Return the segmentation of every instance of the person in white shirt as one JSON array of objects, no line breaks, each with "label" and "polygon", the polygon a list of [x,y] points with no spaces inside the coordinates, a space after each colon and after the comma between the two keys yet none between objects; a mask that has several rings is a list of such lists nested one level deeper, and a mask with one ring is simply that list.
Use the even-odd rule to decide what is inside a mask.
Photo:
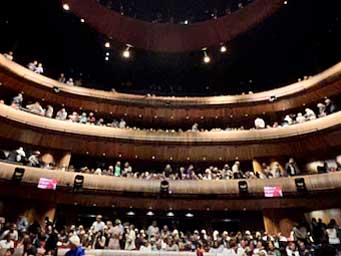
[{"label": "person in white shirt", "polygon": [[63,108],[57,112],[56,115],[56,119],[59,120],[63,120],[63,121],[67,119],[68,114],[65,109],[66,108]]},{"label": "person in white shirt", "polygon": [[317,107],[319,111],[318,117],[321,118],[319,117],[323,117],[327,115],[326,112],[326,107],[323,103],[319,103],[318,102]]},{"label": "person in white shirt", "polygon": [[74,83],[72,78],[69,78],[66,83],[67,85],[74,86]]},{"label": "person in white shirt", "polygon": [[295,244],[296,243],[291,242],[287,245],[286,250],[287,256],[300,256]]},{"label": "person in white shirt", "polygon": [[15,105],[17,107],[21,107],[23,102],[23,93],[20,93],[12,99],[12,105]]},{"label": "person in white shirt", "polygon": [[42,63],[39,63],[37,67],[35,68],[34,72],[39,74],[43,74],[44,73],[44,69],[43,68]]},{"label": "person in white shirt", "polygon": [[262,118],[258,117],[257,117],[254,122],[256,130],[257,129],[264,129],[266,125],[264,120]]},{"label": "person in white shirt", "polygon": [[21,162],[26,156],[26,154],[23,148],[24,147],[18,147],[20,148],[16,150],[16,160],[17,162]]},{"label": "person in white shirt", "polygon": [[126,123],[124,119],[121,119],[119,123],[119,128],[126,128]]},{"label": "person in white shirt", "polygon": [[296,122],[300,124],[300,123],[304,123],[306,120],[306,118],[301,114],[303,113],[298,113],[296,118]]},{"label": "person in white shirt", "polygon": [[27,67],[28,67],[29,70],[34,71],[37,69],[38,63],[36,60],[34,61],[29,63]]},{"label": "person in white shirt", "polygon": [[293,123],[293,119],[289,116],[291,115],[286,115],[284,119],[284,125],[292,125]]},{"label": "person in white shirt", "polygon": [[11,240],[10,235],[11,234],[7,234],[3,240],[0,240],[0,250],[3,249],[9,249],[14,248],[14,242]]},{"label": "person in white shirt", "polygon": [[306,108],[305,111],[305,116],[306,120],[314,120],[316,119],[316,115],[313,110],[312,110],[308,108]]},{"label": "person in white shirt", "polygon": [[13,53],[14,52],[10,51],[9,52],[4,54],[4,58],[5,57],[9,60],[13,61]]},{"label": "person in white shirt", "polygon": [[147,231],[148,239],[152,238],[150,237],[155,237],[156,234],[159,233],[159,227],[157,226],[157,222],[155,221],[153,221],[151,225],[148,227]]},{"label": "person in white shirt", "polygon": [[102,221],[102,217],[101,215],[97,215],[96,217],[96,221],[94,222],[93,223],[91,227],[91,230],[96,233],[99,231],[102,231],[105,225],[106,224]]},{"label": "person in white shirt", "polygon": [[32,113],[40,115],[45,115],[45,111],[42,107],[39,102],[35,102],[34,104],[30,104],[25,107]]}]

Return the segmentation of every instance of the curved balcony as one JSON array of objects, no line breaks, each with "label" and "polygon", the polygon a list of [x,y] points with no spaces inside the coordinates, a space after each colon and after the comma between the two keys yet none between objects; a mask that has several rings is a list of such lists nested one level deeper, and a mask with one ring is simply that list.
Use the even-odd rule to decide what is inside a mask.
[{"label": "curved balcony", "polygon": [[282,156],[293,155],[297,156],[306,155],[312,152],[330,151],[341,147],[341,112],[311,121],[286,127],[257,130],[231,131],[207,132],[173,132],[156,132],[87,125],[62,121],[39,116],[17,110],[5,105],[0,105],[0,128],[2,132],[0,137],[13,140],[27,144],[68,151],[81,154],[100,155],[105,155],[109,157],[122,157],[126,159],[137,159],[167,161],[171,158],[175,161],[224,161],[233,159],[237,157],[241,160],[248,160],[261,157]]},{"label": "curved balcony", "polygon": [[[46,103],[65,105],[70,108],[103,113],[108,115],[113,113],[117,116],[124,116],[126,121],[135,120],[140,120],[145,123],[176,124],[190,125],[195,122],[233,120],[265,114],[269,115],[288,110],[301,107],[306,104],[313,103],[319,101],[324,97],[339,95],[341,90],[341,63],[307,80],[276,89],[248,95],[205,97],[157,97],[109,92],[79,87],[72,87],[58,82],[45,76],[39,75],[14,62],[8,60],[0,54],[0,81],[4,87],[18,92],[25,91],[26,95],[40,100],[44,99]],[[53,92],[53,88],[60,88],[59,94]],[[273,95],[277,99],[273,102],[268,101]]]},{"label": "curved balcony", "polygon": [[[330,206],[341,200],[338,196],[330,199],[318,202],[321,198],[328,195],[332,191],[341,191],[341,172],[295,177],[261,180],[248,180],[248,194],[239,194],[238,180],[216,181],[169,181],[169,189],[173,192],[165,197],[160,194],[160,181],[151,181],[126,178],[99,176],[88,174],[80,174],[84,177],[83,192],[72,192],[75,177],[78,173],[54,171],[22,166],[0,162],[0,193],[5,196],[16,190],[15,195],[19,197],[44,200],[55,200],[56,203],[93,205],[100,206],[116,206],[129,207],[133,203],[135,208],[170,209],[203,209],[207,204],[210,209],[242,209],[247,207],[249,211],[253,209],[271,208],[300,207],[313,208],[313,201],[322,208]],[[282,186],[283,192],[283,198],[264,198],[264,186]],[[40,177],[56,180],[58,185],[56,191],[36,189]],[[11,180],[17,166],[26,169],[22,179],[19,184]],[[307,192],[298,192],[295,183],[295,178],[304,178]]]}]

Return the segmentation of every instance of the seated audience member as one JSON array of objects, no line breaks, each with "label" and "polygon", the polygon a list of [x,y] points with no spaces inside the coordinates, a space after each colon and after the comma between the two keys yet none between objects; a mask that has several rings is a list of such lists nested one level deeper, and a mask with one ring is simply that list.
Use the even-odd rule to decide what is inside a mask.
[{"label": "seated audience member", "polygon": [[126,128],[126,123],[124,119],[122,117],[118,125],[119,128]]},{"label": "seated audience member", "polygon": [[48,105],[46,111],[45,112],[45,116],[51,118],[52,118],[54,109],[53,108],[51,105]]},{"label": "seated audience member", "polygon": [[28,162],[29,166],[35,167],[39,167],[41,164],[40,159],[39,161],[40,153],[39,151],[34,151],[30,157],[28,158]]},{"label": "seated audience member", "polygon": [[65,256],[81,256],[85,255],[85,251],[84,250],[81,246],[80,242],[80,238],[76,235],[74,235],[69,238],[69,244],[70,250],[66,252]]},{"label": "seated audience member", "polygon": [[12,99],[12,105],[13,105],[18,108],[22,107],[23,99],[23,92],[20,93]]},{"label": "seated audience member", "polygon": [[323,164],[323,166],[317,166],[317,169],[318,173],[327,173],[329,170],[328,163],[325,161]]},{"label": "seated audience member", "polygon": [[29,63],[27,66],[29,70],[34,71],[37,69],[38,63],[36,60],[34,61]]},{"label": "seated audience member", "polygon": [[302,115],[302,113],[298,113],[296,117],[296,123],[300,124],[305,122],[306,120],[305,116]]},{"label": "seated audience member", "polygon": [[326,111],[326,107],[323,103],[319,103],[318,102],[317,107],[319,111],[318,116],[319,118],[323,117],[327,115]]},{"label": "seated audience member", "polygon": [[293,124],[293,120],[290,115],[286,115],[284,119],[283,120],[283,126],[293,125],[291,124]]},{"label": "seated audience member", "polygon": [[74,83],[72,78],[69,78],[66,83],[66,84],[70,86],[74,86]]},{"label": "seated audience member", "polygon": [[21,162],[25,160],[26,158],[26,154],[23,148],[24,147],[20,147],[15,151],[16,153],[16,162]]},{"label": "seated audience member", "polygon": [[316,119],[316,115],[313,110],[309,109],[311,108],[306,108],[305,111],[305,115],[304,115],[306,119],[307,120],[309,121],[314,120]]},{"label": "seated audience member", "polygon": [[7,234],[2,241],[1,239],[0,242],[0,250],[7,249],[9,249],[14,248],[14,244],[13,240],[11,240],[10,234]]},{"label": "seated audience member", "polygon": [[264,129],[266,126],[265,122],[262,118],[258,117],[257,117],[254,122],[256,130],[257,129]]},{"label": "seated audience member", "polygon": [[195,122],[192,126],[191,131],[194,132],[198,132],[199,130],[199,125],[196,123]]},{"label": "seated audience member", "polygon": [[45,111],[42,107],[39,102],[35,102],[34,104],[30,104],[26,106],[27,110],[28,110],[32,113],[40,115],[45,115]]},{"label": "seated audience member", "polygon": [[9,228],[10,229],[5,230],[1,235],[0,239],[4,239],[8,234],[10,238],[10,239],[14,241],[18,241],[19,239],[19,235],[18,233],[16,224],[11,224]]},{"label": "seated audience member", "polygon": [[278,162],[274,163],[271,171],[272,175],[274,178],[278,178],[282,177],[282,172],[280,166]]},{"label": "seated audience member", "polygon": [[325,111],[327,115],[331,114],[337,111],[337,107],[334,102],[332,102],[328,97],[326,100],[325,98],[325,103],[326,109]]},{"label": "seated audience member", "polygon": [[98,231],[103,231],[105,224],[102,220],[102,216],[101,215],[97,215],[96,217],[96,221],[94,222],[93,223],[91,227],[91,230],[95,233],[100,232]]},{"label": "seated audience member", "polygon": [[68,114],[65,109],[66,108],[63,108],[57,112],[56,115],[56,119],[59,120],[63,120],[63,121],[67,119]]},{"label": "seated audience member", "polygon": [[94,112],[90,112],[88,118],[87,119],[87,123],[90,124],[94,125],[96,123],[96,119],[93,113]]},{"label": "seated audience member", "polygon": [[62,73],[59,75],[58,82],[63,83],[67,82],[66,81],[66,79],[64,73]]},{"label": "seated audience member", "polygon": [[4,54],[4,58],[5,57],[9,60],[13,61],[13,53],[14,52],[10,51],[9,52]]},{"label": "seated audience member", "polygon": [[68,116],[69,121],[76,123],[79,122],[79,116],[77,112],[72,112],[72,114]]},{"label": "seated audience member", "polygon": [[86,124],[88,120],[87,115],[84,111],[79,118],[79,123]]},{"label": "seated audience member", "polygon": [[285,168],[286,171],[289,176],[293,176],[301,174],[300,173],[300,171],[296,163],[293,158],[290,158],[288,162],[286,163]]},{"label": "seated audience member", "polygon": [[43,68],[42,63],[39,63],[37,67],[35,68],[34,72],[38,74],[43,74],[44,72]]},{"label": "seated audience member", "polygon": [[337,249],[341,249],[340,246],[340,238],[338,236],[339,227],[337,225],[335,220],[333,219],[331,219],[327,227],[326,232],[328,236],[328,240],[329,244],[336,248]]}]

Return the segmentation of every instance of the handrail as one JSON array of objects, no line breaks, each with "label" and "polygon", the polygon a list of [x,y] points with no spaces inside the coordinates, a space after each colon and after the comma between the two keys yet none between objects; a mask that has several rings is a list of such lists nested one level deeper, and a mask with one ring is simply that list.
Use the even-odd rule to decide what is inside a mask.
[{"label": "handrail", "polygon": [[[10,181],[17,167],[25,168],[25,172],[21,182],[29,184],[38,184],[40,177],[51,179],[55,179],[60,188],[70,188],[74,183],[75,176],[80,175],[84,176],[83,189],[88,191],[101,192],[135,192],[151,193],[155,194],[160,192],[160,180],[147,180],[130,178],[101,176],[90,174],[86,174],[70,172],[65,172],[54,170],[48,170],[0,162],[0,181]],[[295,178],[304,178],[307,192],[317,192],[341,189],[341,172],[334,173],[320,174],[291,177],[287,177],[272,179],[256,179],[246,180],[248,184],[248,191],[250,194],[263,195],[265,186],[282,186],[283,193],[284,195],[295,193],[297,190],[295,183]],[[172,195],[239,195],[239,189],[238,184],[239,180],[223,180],[205,181],[207,180],[193,181],[169,181],[169,188],[172,192]]]},{"label": "handrail", "polygon": [[175,132],[155,131],[157,132],[136,130],[126,128],[126,129],[88,125],[63,121],[44,117],[21,111],[5,105],[0,104],[0,118],[11,121],[31,127],[44,129],[48,131],[62,132],[68,134],[81,135],[124,140],[157,142],[170,143],[229,143],[253,141],[261,141],[278,139],[282,139],[309,134],[337,127],[341,125],[341,111],[315,120],[305,122],[301,124],[297,124],[286,127],[271,128],[256,130],[224,131],[194,132]]},{"label": "handrail", "polygon": [[6,71],[18,76],[39,87],[48,88],[58,87],[60,91],[81,97],[87,97],[99,100],[105,100],[112,101],[113,104],[121,104],[126,105],[133,104],[145,106],[161,106],[171,108],[199,107],[201,108],[213,106],[227,107],[231,108],[241,104],[268,103],[270,98],[274,96],[278,99],[292,96],[296,94],[301,93],[314,88],[318,88],[323,86],[325,82],[330,82],[341,78],[341,62],[328,69],[323,72],[312,77],[310,79],[295,83],[279,88],[252,94],[248,95],[220,96],[202,97],[175,97],[153,96],[138,95],[104,91],[95,89],[90,89],[82,87],[69,86],[47,77],[33,72],[22,66],[14,62],[9,60],[0,54],[0,73]]}]

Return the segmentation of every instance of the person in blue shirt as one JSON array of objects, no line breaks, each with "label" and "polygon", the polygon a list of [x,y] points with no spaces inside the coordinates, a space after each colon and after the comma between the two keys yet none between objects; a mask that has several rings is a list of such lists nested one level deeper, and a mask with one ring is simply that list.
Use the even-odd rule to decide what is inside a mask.
[{"label": "person in blue shirt", "polygon": [[80,238],[76,235],[74,235],[69,238],[69,244],[70,250],[66,252],[65,256],[83,256],[85,255],[85,251],[84,250],[81,246],[80,243]]}]

